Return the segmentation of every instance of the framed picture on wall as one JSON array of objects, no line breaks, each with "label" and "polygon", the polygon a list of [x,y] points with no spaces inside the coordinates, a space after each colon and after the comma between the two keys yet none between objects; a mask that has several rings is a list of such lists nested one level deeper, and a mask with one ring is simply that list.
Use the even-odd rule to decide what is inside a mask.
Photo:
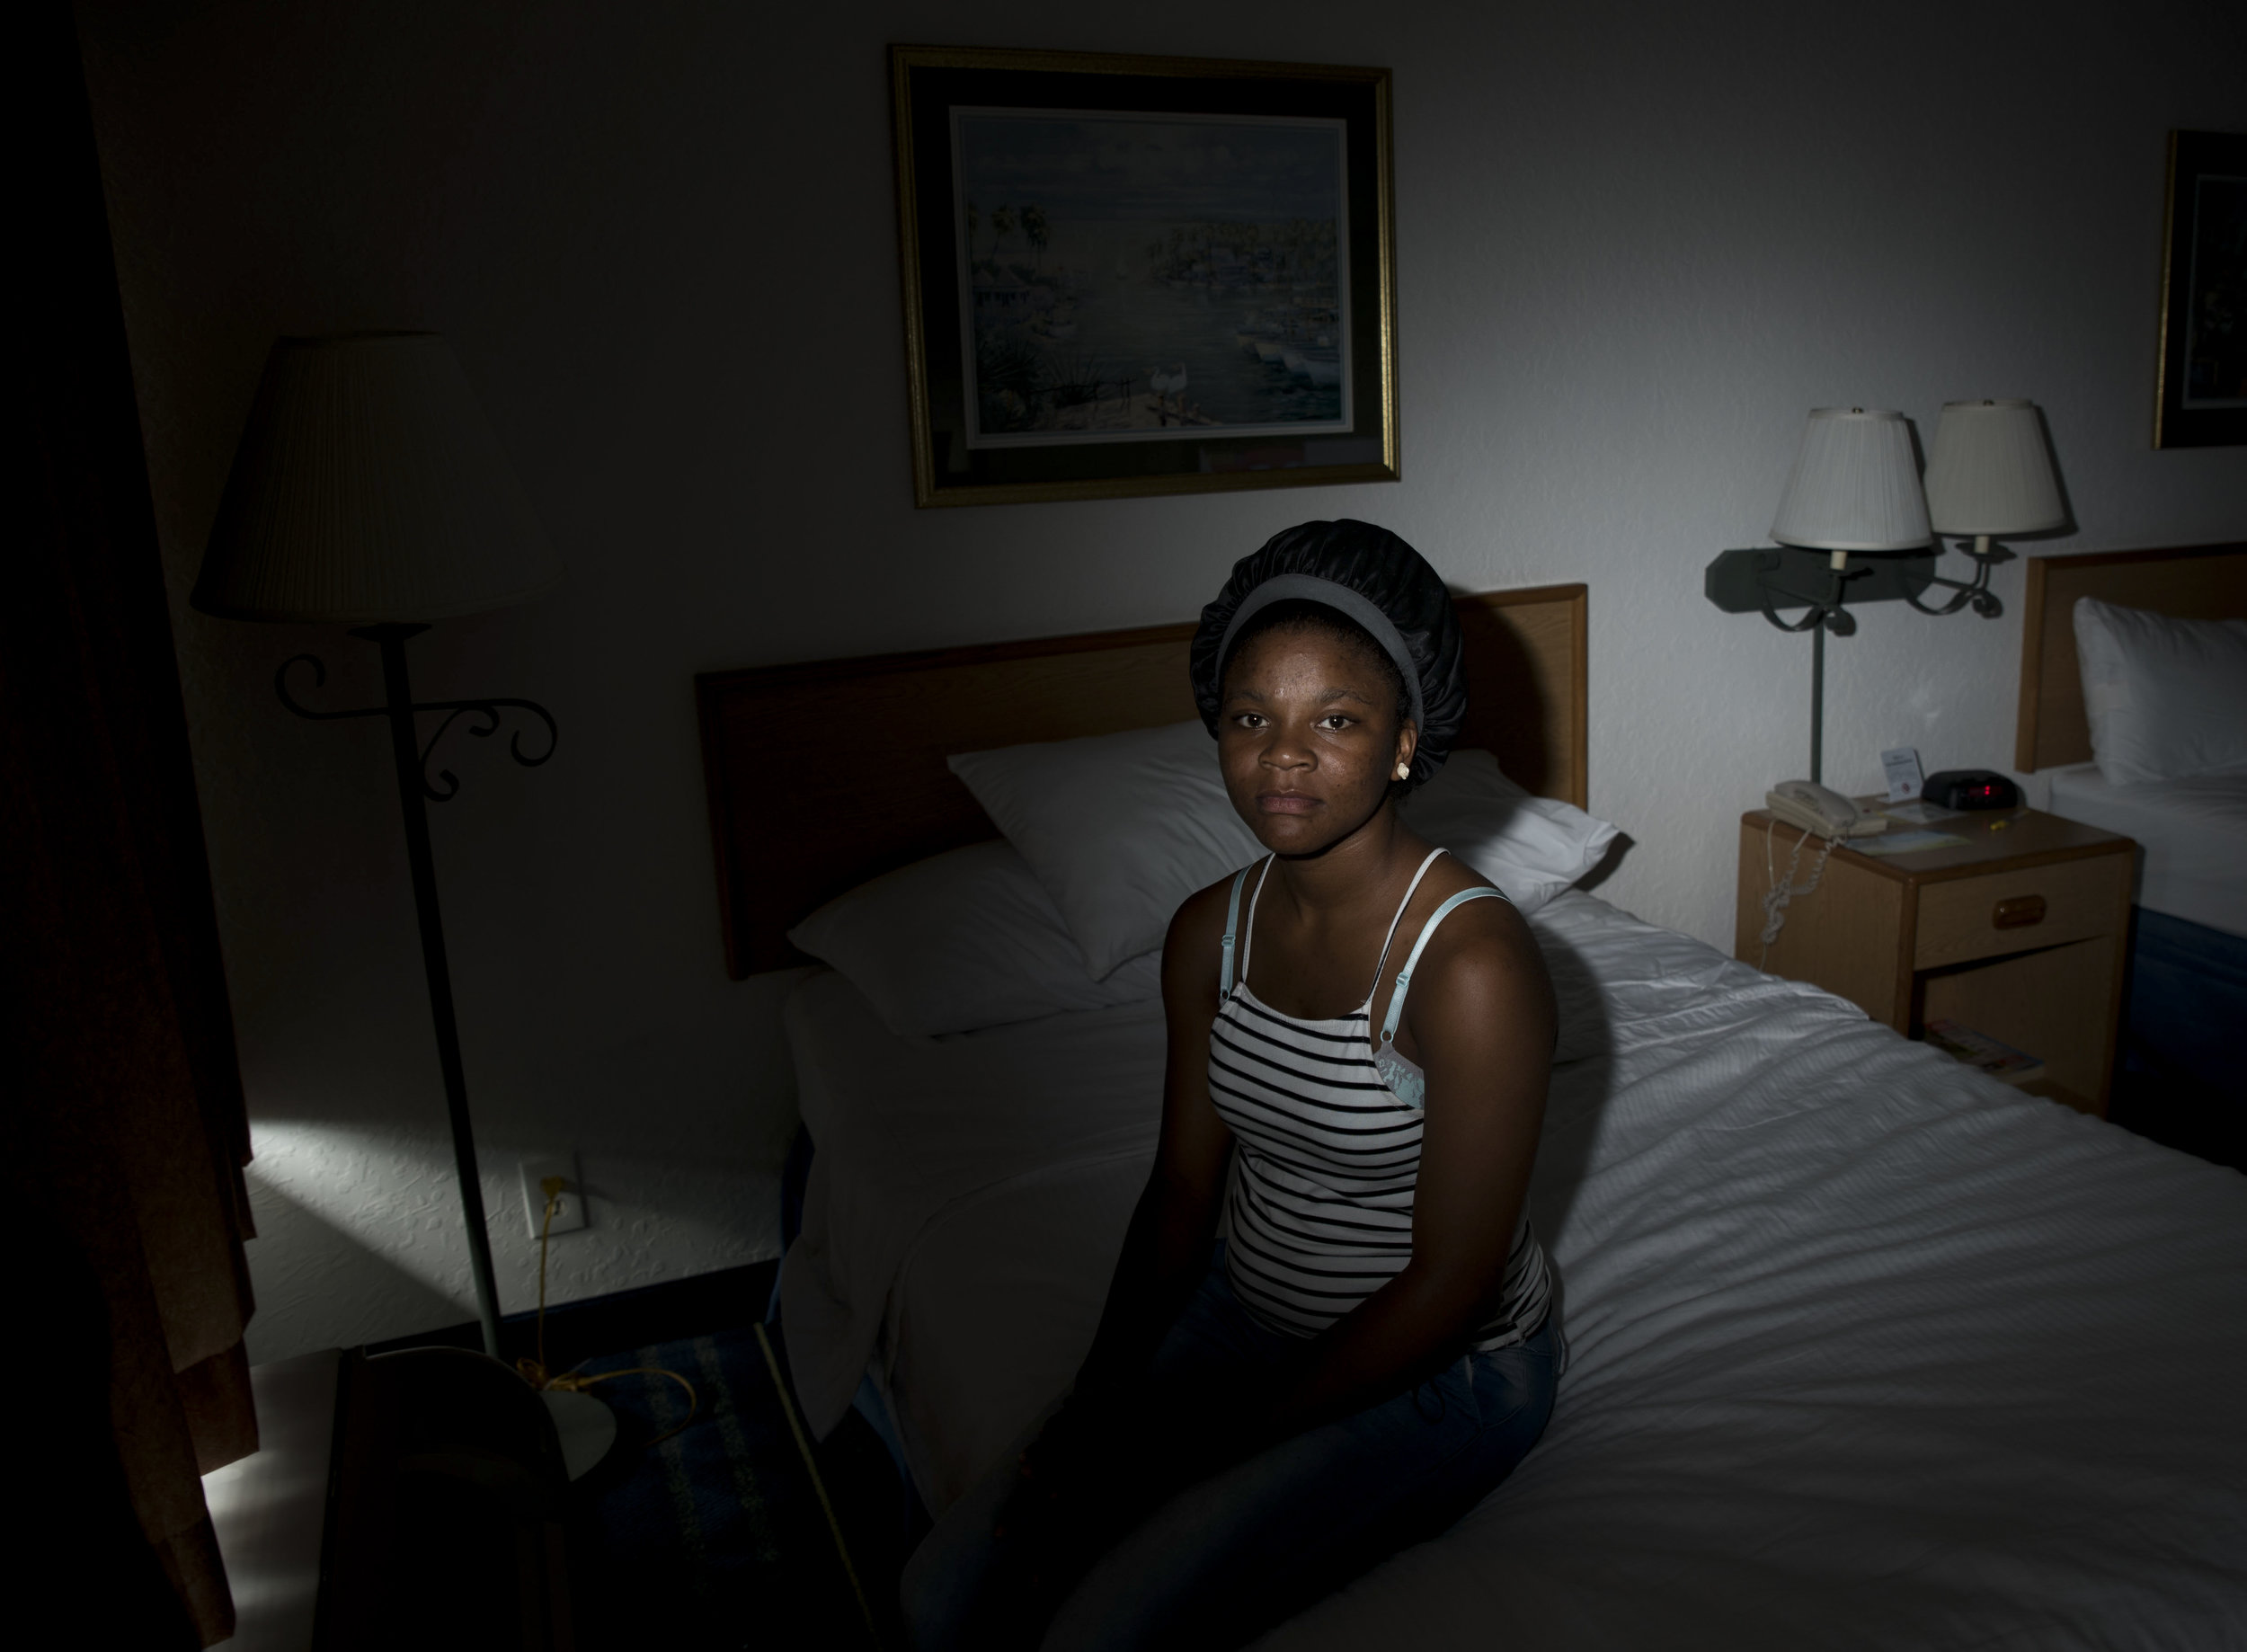
[{"label": "framed picture on wall", "polygon": [[2155,448],[2247,444],[2247,135],[2172,130],[2170,144],[2155,437]]},{"label": "framed picture on wall", "polygon": [[890,50],[916,504],[978,504],[1388,480],[1399,476],[1388,70],[1238,61],[901,46]]}]

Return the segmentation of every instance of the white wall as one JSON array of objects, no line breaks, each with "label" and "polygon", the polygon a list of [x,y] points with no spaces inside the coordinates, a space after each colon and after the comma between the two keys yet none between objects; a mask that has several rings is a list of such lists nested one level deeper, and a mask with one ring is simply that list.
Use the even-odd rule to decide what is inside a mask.
[{"label": "white wall", "polygon": [[[508,1308],[533,1292],[512,1153],[574,1147],[595,1194],[593,1229],[555,1247],[562,1298],[769,1255],[773,1166],[793,1121],[774,981],[727,982],[715,917],[689,680],[697,670],[1180,619],[1270,532],[1304,517],[1355,514],[1393,526],[1463,588],[1585,579],[1592,587],[1592,804],[1637,841],[1603,894],[1728,947],[1736,812],[1805,763],[1808,644],[1701,600],[1701,567],[1720,548],[1761,542],[1808,407],[1840,402],[1904,408],[1926,431],[1945,398],[2025,395],[2046,408],[2080,531],[2037,549],[2147,546],[2247,537],[2247,455],[2149,449],[2164,131],[2242,124],[2247,10],[2230,4],[1735,5],[1337,3],[1060,9],[1013,0],[835,6],[161,3],[88,5],[81,16],[257,1145],[256,1358],[464,1319],[468,1301],[391,781],[376,725],[299,724],[271,698],[277,661],[320,649],[339,702],[375,691],[366,649],[336,633],[208,621],[183,605],[263,356],[276,333],[422,324],[450,334],[573,571],[564,592],[533,608],[443,626],[413,646],[422,689],[535,697],[561,720],[561,752],[535,773],[460,741],[461,800],[436,812],[437,851]],[[883,45],[893,39],[1380,63],[1394,68],[1405,481],[1389,486],[917,512],[910,502]],[[2019,620],[1930,619],[1888,605],[1830,649],[1829,779],[1870,788],[1883,745],[1915,743],[1932,767],[2004,763],[2011,752]]]}]

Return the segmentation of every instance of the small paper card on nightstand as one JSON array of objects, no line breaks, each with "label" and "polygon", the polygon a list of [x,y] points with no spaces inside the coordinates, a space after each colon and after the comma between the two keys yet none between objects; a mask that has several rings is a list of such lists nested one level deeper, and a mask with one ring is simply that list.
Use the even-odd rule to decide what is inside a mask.
[{"label": "small paper card on nightstand", "polygon": [[1919,755],[1914,748],[1897,748],[1885,751],[1880,754],[1888,787],[1887,798],[1890,803],[1907,803],[1921,796],[1923,780]]}]

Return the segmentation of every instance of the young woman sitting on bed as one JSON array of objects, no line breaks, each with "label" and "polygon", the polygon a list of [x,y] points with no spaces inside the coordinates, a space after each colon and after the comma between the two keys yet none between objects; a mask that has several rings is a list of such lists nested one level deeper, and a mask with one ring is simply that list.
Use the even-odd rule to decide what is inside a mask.
[{"label": "young woman sitting on bed", "polygon": [[1397,536],[1356,521],[1294,528],[1242,562],[1204,617],[1192,653],[1195,688],[1232,804],[1271,855],[1186,901],[1170,926],[1162,963],[1169,1048],[1157,1166],[1134,1212],[1096,1339],[1068,1401],[1026,1451],[948,1512],[907,1570],[904,1604],[919,1647],[1230,1647],[1248,1640],[1410,1542],[1441,1532],[1497,1485],[1536,1442],[1551,1408],[1559,1360],[1545,1260],[1523,1212],[1556,1029],[1553,993],[1528,927],[1487,879],[1414,836],[1393,804],[1439,766],[1466,710],[1455,608],[1435,573]]}]

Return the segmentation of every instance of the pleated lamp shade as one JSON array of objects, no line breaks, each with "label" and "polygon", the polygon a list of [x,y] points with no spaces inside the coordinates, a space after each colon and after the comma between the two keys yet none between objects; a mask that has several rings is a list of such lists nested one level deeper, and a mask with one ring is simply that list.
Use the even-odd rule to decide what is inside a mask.
[{"label": "pleated lamp shade", "polygon": [[1814,410],[1771,533],[1781,544],[1835,551],[1876,552],[1915,548],[1932,540],[1926,500],[1919,481],[1908,426],[1897,412],[1831,408]]},{"label": "pleated lamp shade", "polygon": [[1947,534],[1988,536],[2020,534],[2065,527],[2066,515],[2037,410],[2026,400],[1988,400],[1945,404],[1939,421],[1924,480],[1928,508],[1934,530]]},{"label": "pleated lamp shade", "polygon": [[235,618],[360,624],[430,621],[524,602],[557,584],[562,569],[454,354],[440,334],[397,333],[280,340],[271,356],[235,457],[191,601],[200,610]]}]

